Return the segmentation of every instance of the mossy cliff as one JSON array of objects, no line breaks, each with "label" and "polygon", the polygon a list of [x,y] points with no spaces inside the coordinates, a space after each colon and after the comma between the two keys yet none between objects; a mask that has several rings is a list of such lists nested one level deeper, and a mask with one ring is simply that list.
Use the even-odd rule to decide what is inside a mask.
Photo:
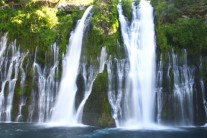
[{"label": "mossy cliff", "polygon": [[107,96],[107,85],[108,87],[107,74],[105,70],[104,72],[99,74],[96,79],[93,85],[92,92],[85,106],[83,120],[84,123],[89,124],[96,126],[105,127],[111,127],[115,125],[114,122],[114,121],[111,116],[110,107]]}]

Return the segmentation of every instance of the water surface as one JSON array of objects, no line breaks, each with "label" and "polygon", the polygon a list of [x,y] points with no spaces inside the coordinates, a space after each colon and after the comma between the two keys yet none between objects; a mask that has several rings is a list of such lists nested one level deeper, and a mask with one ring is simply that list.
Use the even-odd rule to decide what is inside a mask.
[{"label": "water surface", "polygon": [[52,127],[44,125],[33,124],[27,123],[1,123],[0,126],[0,138],[207,138],[207,128],[205,127],[199,127],[177,128],[170,129],[156,130],[148,130],[144,129],[140,130],[129,130],[110,128],[103,129],[95,127]]}]

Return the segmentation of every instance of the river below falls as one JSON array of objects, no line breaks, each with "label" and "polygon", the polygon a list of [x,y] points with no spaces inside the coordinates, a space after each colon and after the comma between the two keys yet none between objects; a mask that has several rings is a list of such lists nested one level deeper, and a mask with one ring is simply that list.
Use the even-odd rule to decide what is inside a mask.
[{"label": "river below falls", "polygon": [[103,129],[95,127],[53,127],[45,125],[26,123],[1,123],[0,126],[0,138],[207,138],[207,127],[189,127],[171,128],[159,129],[149,130],[147,129],[131,130],[112,128],[107,128]]}]

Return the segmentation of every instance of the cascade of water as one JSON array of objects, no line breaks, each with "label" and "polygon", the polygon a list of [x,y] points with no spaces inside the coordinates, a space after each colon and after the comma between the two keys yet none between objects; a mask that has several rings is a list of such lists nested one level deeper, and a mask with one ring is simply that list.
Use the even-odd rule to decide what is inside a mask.
[{"label": "cascade of water", "polygon": [[163,92],[162,94],[163,88],[162,89],[163,77],[163,61],[162,56],[161,54],[160,60],[158,64],[157,71],[157,79],[156,77],[157,81],[156,80],[157,84],[156,83],[157,88],[156,94],[157,100],[157,121],[160,125],[162,119],[162,115],[163,101],[162,103],[163,99],[163,94],[162,96]]},{"label": "cascade of water", "polygon": [[154,102],[154,92],[155,70],[155,47],[154,32],[153,13],[153,9],[151,6],[149,1],[141,0],[140,3],[140,8],[133,3],[132,8],[132,21],[130,26],[128,26],[128,22],[124,16],[121,4],[118,5],[119,19],[121,26],[121,30],[124,43],[127,49],[128,56],[129,60],[130,68],[126,84],[124,100],[123,113],[123,117],[121,126],[125,127],[129,127],[141,125],[141,126],[148,127],[148,125],[153,123],[153,116],[154,110],[153,112]]},{"label": "cascade of water", "polygon": [[[22,112],[23,105],[24,107],[26,103],[26,98],[23,96],[20,97],[19,109],[18,114],[16,120],[16,122],[22,122],[23,121]],[[21,79],[20,84],[21,92],[24,93],[24,88],[26,76],[26,74],[23,67],[23,62],[22,63],[21,61],[20,68],[19,66],[21,73]],[[28,51],[23,58],[23,60],[24,62],[25,57],[28,55]]]},{"label": "cascade of water", "polygon": [[15,88],[16,82],[18,78],[19,70],[19,66],[22,65],[23,61],[24,61],[25,53],[20,53],[19,49],[16,47],[16,43],[15,42],[10,44],[8,47],[4,49],[4,46],[6,46],[6,36],[4,36],[1,42],[1,48],[5,50],[1,50],[2,54],[1,52],[1,61],[0,60],[2,67],[1,65],[0,76],[1,76],[0,81],[2,85],[1,84],[0,101],[0,121],[4,121],[9,122],[11,121],[11,113],[13,105],[14,90]]},{"label": "cascade of water", "polygon": [[182,54],[183,54],[181,62],[183,66],[179,67],[177,55],[173,52],[172,53],[172,68],[174,84],[173,88],[174,100],[173,105],[174,103],[174,108],[175,120],[181,125],[188,125],[192,124],[193,120],[193,107],[193,85],[194,81],[193,70],[187,66],[187,53],[185,49]]},{"label": "cascade of water", "polygon": [[102,47],[102,48],[99,60],[99,73],[102,73],[104,71],[104,67],[107,59],[107,56],[106,47]]},{"label": "cascade of water", "polygon": [[16,120],[16,122],[23,122],[23,118],[22,111],[23,106],[25,106],[26,102],[26,98],[22,96],[20,99],[19,107],[18,111],[19,109],[18,114]]},{"label": "cascade of water", "polygon": [[82,118],[84,106],[92,90],[93,83],[96,77],[97,71],[97,69],[93,66],[91,65],[87,68],[89,69],[86,69],[86,65],[88,64],[84,63],[82,65],[82,75],[84,79],[84,82],[85,90],[83,99],[80,104],[77,110],[76,114],[76,118],[74,118],[78,121],[76,122],[80,124],[82,123]]},{"label": "cascade of water", "polygon": [[205,110],[205,112],[206,118],[205,118],[207,122],[207,102],[205,96],[206,98],[205,89],[203,78],[203,70],[202,72],[203,68],[203,61],[201,56],[200,58],[200,63],[199,70],[201,78],[200,81],[201,88],[202,94],[202,98]]},{"label": "cascade of water", "polygon": [[[111,60],[110,59],[107,63],[108,82],[108,99],[112,109],[112,116],[114,119],[117,127],[118,127],[122,126],[119,124],[121,124],[119,120],[123,117],[122,114],[123,110],[122,112],[121,105],[121,101],[123,97],[123,93],[125,76],[128,72],[127,70],[127,66],[128,62],[124,59],[120,60],[115,60],[115,64],[114,62],[116,68],[114,70],[113,65],[113,64]],[[117,85],[117,89],[116,87]]]},{"label": "cascade of water", "polygon": [[157,91],[156,95],[157,99],[157,122],[161,124],[162,123],[169,123],[164,121],[169,121],[176,125],[192,125],[194,116],[193,115],[193,96],[194,74],[194,68],[189,67],[187,63],[187,53],[184,49],[181,56],[178,56],[172,49],[172,52],[165,55],[166,61],[163,61],[162,56],[158,64],[157,79]]},{"label": "cascade of water", "polygon": [[76,117],[77,122],[80,124],[82,123],[82,119],[84,106],[87,100],[90,95],[92,90],[93,84],[98,74],[98,73],[102,73],[104,70],[104,66],[107,58],[106,47],[102,47],[101,54],[99,60],[99,69],[96,69],[96,67],[91,65],[90,66],[87,71],[86,68],[86,64],[83,64],[83,65],[82,69],[83,67],[82,75],[84,78],[85,86],[85,90],[84,97],[77,110]]},{"label": "cascade of water", "polygon": [[[6,44],[7,44],[7,34],[4,34],[3,37],[2,36],[0,41],[0,59],[6,48]],[[3,62],[3,60],[1,60]],[[2,64],[0,64],[1,66]],[[0,62],[1,63],[1,62]]]},{"label": "cascade of water", "polygon": [[73,125],[77,124],[75,107],[75,97],[77,89],[76,83],[76,79],[78,74],[79,63],[81,51],[82,43],[83,36],[85,28],[87,25],[87,17],[88,17],[93,6],[89,6],[91,7],[88,7],[80,21],[77,26],[75,30],[71,35],[70,39],[70,43],[68,46],[67,54],[65,58],[65,63],[63,69],[62,79],[60,85],[59,93],[57,99],[56,98],[56,103],[52,113],[51,121],[54,122],[58,123],[61,125]]},{"label": "cascade of water", "polygon": [[[36,83],[38,89],[36,90],[34,89],[32,93],[32,99],[33,99],[31,104],[29,107],[29,121],[32,121],[33,114],[35,109],[34,108],[36,104],[37,104],[38,108],[38,122],[42,122],[49,121],[49,120],[51,116],[51,108],[53,107],[55,98],[59,83],[60,82],[56,81],[56,76],[57,78],[59,67],[58,69],[59,61],[58,57],[59,51],[59,49],[55,42],[52,46],[51,44],[51,54],[52,52],[50,59],[52,59],[50,64],[44,66],[43,70],[40,66],[36,61],[36,59],[34,60],[33,67],[34,79],[38,77],[38,81],[37,82],[33,81],[33,83]],[[35,95],[36,93],[38,94],[38,98],[37,100],[35,99]],[[46,53],[46,58],[48,58],[48,56]],[[37,101],[37,103],[36,102],[34,101]]]}]

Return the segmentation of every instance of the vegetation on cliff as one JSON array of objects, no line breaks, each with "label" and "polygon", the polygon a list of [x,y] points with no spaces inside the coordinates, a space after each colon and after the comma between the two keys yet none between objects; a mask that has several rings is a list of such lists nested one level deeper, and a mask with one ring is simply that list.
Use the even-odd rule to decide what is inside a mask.
[{"label": "vegetation on cliff", "polygon": [[87,103],[86,103],[84,111],[85,115],[83,118],[84,122],[88,124],[97,125],[101,127],[113,126],[114,124],[114,122],[111,116],[110,110],[110,106],[108,102],[107,95],[107,87],[108,83],[107,74],[105,70],[103,73],[98,74],[93,86],[91,95],[90,96]]},{"label": "vegetation on cliff", "polygon": [[88,48],[84,49],[84,52],[87,58],[95,59],[99,54],[103,46],[106,46],[108,54],[114,55],[118,55],[117,50],[117,41],[121,41],[120,39],[119,24],[118,19],[118,15],[117,8],[118,0],[110,1],[103,1],[105,0],[99,1],[98,0],[94,2],[93,12],[92,10],[93,15],[91,19],[91,24],[87,33],[87,38],[85,42],[85,44],[87,47]]},{"label": "vegetation on cliff", "polygon": [[195,53],[200,52],[207,49],[207,23],[206,25],[207,19],[207,13],[206,15],[207,9],[207,4],[206,0],[201,0],[197,1],[191,0],[188,1],[184,0],[174,0],[170,1],[166,0],[152,0],[151,2],[155,8],[155,14],[156,34],[156,38],[158,49],[162,51],[164,50],[165,51],[173,48],[176,49],[184,48],[188,49],[189,53]]},{"label": "vegetation on cliff", "polygon": [[46,4],[44,1],[36,1],[18,2],[12,1],[7,3],[1,2],[5,4],[1,7],[0,14],[0,32],[8,32],[9,41],[12,41],[16,39],[18,45],[21,45],[21,49],[26,49],[34,51],[36,47],[39,47],[39,50],[45,51],[50,45],[56,41],[60,47],[61,51],[65,51],[66,44],[68,43],[69,32],[72,30],[75,25],[77,20],[80,19],[84,11],[79,9],[79,7],[72,6],[71,11],[67,12],[57,9],[55,4],[51,2]]}]

